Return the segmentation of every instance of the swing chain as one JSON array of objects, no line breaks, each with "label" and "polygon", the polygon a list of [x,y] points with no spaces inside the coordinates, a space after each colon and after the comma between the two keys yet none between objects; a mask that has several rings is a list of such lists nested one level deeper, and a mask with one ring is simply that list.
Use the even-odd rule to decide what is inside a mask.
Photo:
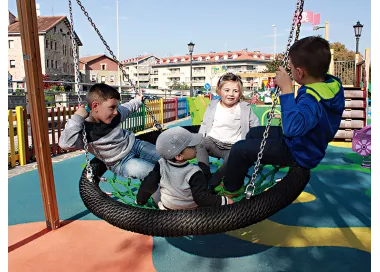
[{"label": "swing chain", "polygon": [[[135,90],[135,93],[138,94],[138,91],[126,72],[125,71],[122,64],[116,57],[103,37],[99,30],[95,24],[92,20],[85,8],[82,4],[80,0],[76,0],[77,3],[80,7],[83,12],[103,43],[106,48],[114,60],[118,65],[122,73],[124,78],[128,81],[133,90]],[[144,103],[145,108],[153,119],[154,125],[157,129],[159,131],[163,130],[161,124],[159,124],[150,108],[146,105],[145,100],[142,100],[143,105]]]},{"label": "swing chain", "polygon": [[[272,102],[272,107],[270,112],[265,130],[263,135],[263,139],[260,146],[260,150],[258,154],[256,163],[254,169],[254,173],[249,183],[246,187],[245,191],[246,199],[250,199],[254,195],[255,185],[254,183],[256,179],[259,172],[260,164],[268,135],[271,124],[272,119],[274,115],[274,111],[280,94],[280,90],[278,85],[275,90],[275,94],[274,98]],[[293,38],[293,34],[296,23],[297,25],[296,35],[294,41],[295,43],[298,39],[300,31],[304,1],[305,0],[298,0],[296,8],[294,15],[291,29],[285,54],[282,65],[285,68],[288,62],[289,51]]]},{"label": "swing chain", "polygon": [[[75,67],[75,89],[77,93],[78,97],[78,101],[79,107],[82,103],[82,99],[80,95],[81,85],[79,84],[80,82],[80,77],[79,64],[77,52],[76,48],[77,49],[78,48],[76,43],[74,31],[74,26],[72,8],[71,0],[68,0],[69,2],[70,21],[71,25],[70,33],[71,37],[72,45],[72,49]],[[85,128],[85,124],[83,122],[83,126],[82,133],[85,152],[86,161],[87,179],[91,181],[93,180],[93,172],[92,168],[90,164],[90,160],[89,156],[88,147],[87,137]]]}]

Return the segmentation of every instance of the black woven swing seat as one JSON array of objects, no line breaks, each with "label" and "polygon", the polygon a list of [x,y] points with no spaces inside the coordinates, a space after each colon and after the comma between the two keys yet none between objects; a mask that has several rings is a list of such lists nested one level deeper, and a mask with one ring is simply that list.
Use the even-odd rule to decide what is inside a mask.
[{"label": "black woven swing seat", "polygon": [[[292,203],[304,189],[310,178],[310,170],[296,165],[291,166],[287,174],[280,183],[268,190],[249,199],[244,199],[231,205],[212,207],[203,207],[193,210],[158,210],[134,207],[118,201],[110,197],[99,188],[99,182],[100,178],[107,170],[105,164],[95,157],[91,161],[91,165],[94,175],[94,182],[89,181],[86,176],[86,170],[84,169],[81,177],[79,186],[81,197],[86,207],[96,216],[119,228],[134,232],[152,236],[175,237],[191,235],[200,235],[221,233],[245,227],[259,222],[271,216]],[[160,133],[157,131],[153,131],[136,137],[154,143]],[[193,132],[197,132],[200,126],[190,126],[185,128]]]}]

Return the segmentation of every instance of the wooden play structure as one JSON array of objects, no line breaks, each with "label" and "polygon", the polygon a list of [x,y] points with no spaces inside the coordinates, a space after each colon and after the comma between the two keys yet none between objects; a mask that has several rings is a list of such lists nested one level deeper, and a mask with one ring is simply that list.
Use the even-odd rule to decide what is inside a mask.
[{"label": "wooden play structure", "polygon": [[[335,136],[335,140],[340,141],[347,141],[351,142],[354,135],[354,130],[360,129],[364,128],[367,124],[368,91],[369,81],[370,50],[368,47],[365,51],[365,59],[360,61],[360,56],[356,53],[355,69],[339,69],[337,62],[335,66],[336,73],[332,72],[337,76],[351,79],[348,85],[344,85],[345,93],[345,109],[343,113],[343,117],[341,123],[340,128]],[[350,60],[345,64],[350,66]],[[339,66],[344,65],[339,61]],[[348,71],[344,75],[343,71]],[[350,76],[346,74],[350,72]]]}]

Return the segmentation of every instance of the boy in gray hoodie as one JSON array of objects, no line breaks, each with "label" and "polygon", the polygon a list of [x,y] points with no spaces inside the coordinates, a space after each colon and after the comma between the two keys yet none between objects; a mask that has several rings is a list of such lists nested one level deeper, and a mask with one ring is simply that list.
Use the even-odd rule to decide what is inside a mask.
[{"label": "boy in gray hoodie", "polygon": [[198,134],[194,134],[181,127],[175,127],[162,132],[157,139],[156,146],[157,151],[162,158],[156,164],[154,168],[143,181],[137,195],[136,202],[141,205],[146,204],[150,196],[156,192],[160,186],[161,199],[158,203],[159,208],[163,210],[194,209],[200,206],[217,206],[231,204],[234,202],[226,197],[213,194],[207,185],[207,181],[203,173],[199,167],[188,162],[188,160],[195,158],[196,152],[195,147],[202,141],[202,135]]},{"label": "boy in gray hoodie", "polygon": [[155,163],[159,160],[159,156],[156,152],[153,144],[136,139],[133,133],[121,127],[121,123],[127,119],[128,115],[138,110],[142,103],[142,96],[138,95],[129,102],[119,105],[120,98],[120,94],[115,88],[103,83],[92,85],[87,96],[87,102],[91,112],[87,112],[84,105],[80,105],[78,109],[67,122],[59,140],[59,146],[64,149],[83,149],[84,145],[82,136],[83,124],[85,124],[89,152],[105,163],[108,169],[119,176],[143,179],[153,168]]}]

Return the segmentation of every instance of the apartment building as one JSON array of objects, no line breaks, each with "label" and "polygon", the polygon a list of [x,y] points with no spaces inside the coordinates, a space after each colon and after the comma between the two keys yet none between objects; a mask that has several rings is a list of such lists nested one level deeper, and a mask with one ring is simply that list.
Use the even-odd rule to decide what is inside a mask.
[{"label": "apartment building", "polygon": [[[266,64],[273,60],[273,54],[267,54],[256,51],[250,52],[247,50],[240,50],[240,51],[214,52],[206,54],[197,54],[192,56],[192,84],[194,89],[201,89],[206,83],[210,84],[212,90],[214,90],[221,75],[227,72],[242,73],[249,73],[253,77],[242,77],[243,87],[250,89],[261,86],[262,80],[266,80],[265,76],[260,75],[266,68]],[[163,89],[170,88],[176,83],[185,84],[190,86],[190,55],[176,56],[158,59],[154,65],[152,65],[150,83],[153,88]]]},{"label": "apartment building", "polygon": [[[159,60],[161,59],[153,55],[145,55],[134,58],[128,59],[120,62],[123,64],[126,73],[135,85],[141,87],[146,88],[151,87],[151,78],[154,73],[152,70],[152,66],[156,64]],[[126,85],[129,85],[125,78],[124,80]]]},{"label": "apartment building", "polygon": [[[48,75],[50,80],[74,81],[74,62],[71,37],[70,32],[70,22],[66,16],[38,16],[37,20],[39,36],[39,41],[42,69],[42,73]],[[23,80],[25,79],[25,74],[19,23],[18,19],[9,11],[8,40],[8,70],[14,81]],[[74,34],[75,39],[78,46],[82,46],[83,44],[75,32]],[[77,51],[79,57],[79,48]],[[18,86],[13,86],[17,88]]]}]

